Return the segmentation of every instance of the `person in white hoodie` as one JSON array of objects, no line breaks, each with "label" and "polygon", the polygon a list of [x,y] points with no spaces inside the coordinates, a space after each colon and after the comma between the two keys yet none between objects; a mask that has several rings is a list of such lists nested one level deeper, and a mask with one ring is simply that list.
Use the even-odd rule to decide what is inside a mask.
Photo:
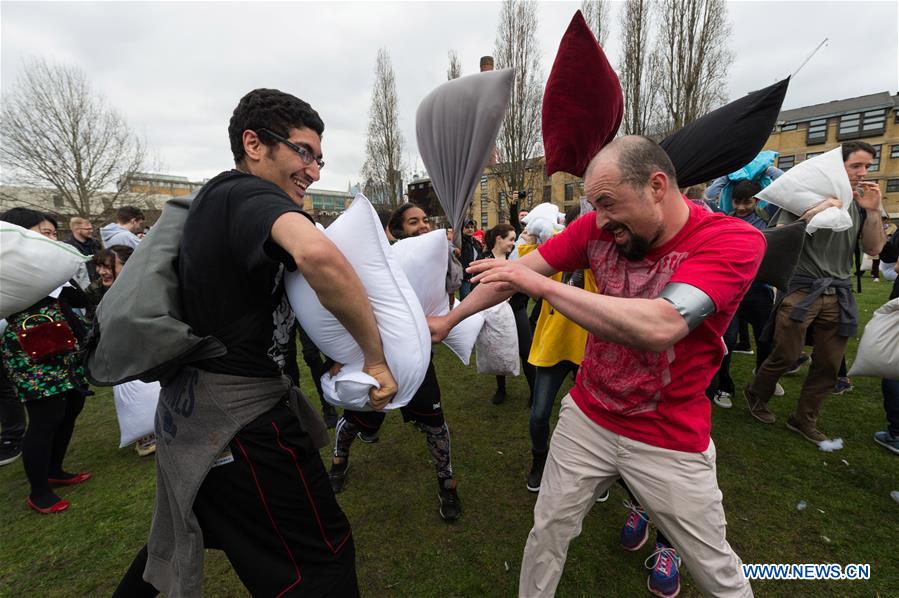
[{"label": "person in white hoodie", "polygon": [[105,225],[100,229],[101,239],[105,249],[115,245],[124,245],[136,249],[140,242],[140,238],[136,234],[143,231],[145,216],[139,208],[132,206],[121,206],[116,213],[116,222]]}]

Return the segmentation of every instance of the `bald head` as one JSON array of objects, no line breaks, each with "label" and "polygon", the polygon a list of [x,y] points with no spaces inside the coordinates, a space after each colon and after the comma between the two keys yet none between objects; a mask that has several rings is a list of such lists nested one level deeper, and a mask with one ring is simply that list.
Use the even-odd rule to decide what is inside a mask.
[{"label": "bald head", "polygon": [[658,171],[664,173],[668,179],[671,187],[677,188],[676,175],[674,167],[665,151],[653,140],[643,136],[625,136],[614,140],[597,153],[588,165],[585,175],[585,180],[595,168],[602,164],[614,163],[617,167],[620,174],[620,181],[636,188],[640,188],[648,184],[651,176]]}]

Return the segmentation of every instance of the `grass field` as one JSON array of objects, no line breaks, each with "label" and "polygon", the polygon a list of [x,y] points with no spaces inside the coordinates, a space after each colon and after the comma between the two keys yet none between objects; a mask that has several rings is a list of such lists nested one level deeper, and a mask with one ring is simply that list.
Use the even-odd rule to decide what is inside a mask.
[{"label": "grass field", "polygon": [[[465,511],[461,520],[449,526],[438,515],[434,475],[421,434],[395,414],[387,418],[377,445],[354,444],[348,486],[339,498],[354,528],[360,584],[365,596],[511,596],[516,594],[521,554],[531,522],[535,496],[524,489],[529,460],[525,380],[509,380],[509,401],[497,407],[489,403],[495,384],[439,347],[435,359],[452,436],[454,464]],[[870,563],[870,581],[756,581],[752,585],[759,596],[899,596],[899,557],[896,540],[899,524],[899,506],[889,495],[899,488],[899,460],[871,440],[885,422],[878,380],[857,378],[855,391],[827,400],[820,423],[822,430],[845,441],[845,449],[825,454],[782,425],[795,403],[805,371],[782,380],[787,396],[771,401],[779,421],[771,427],[752,420],[741,397],[730,410],[713,409],[713,435],[718,450],[718,476],[729,524],[728,539],[745,563]],[[0,470],[0,596],[109,596],[147,535],[153,506],[155,475],[153,458],[138,458],[132,448],[118,450],[118,430],[110,389],[98,389],[79,419],[67,460],[69,470],[90,469],[95,477],[83,486],[60,491],[73,507],[60,515],[40,516],[25,507],[28,490],[20,461]],[[614,486],[611,501],[595,505],[585,520],[582,535],[572,543],[558,596],[646,596],[644,561],[650,550],[628,553],[618,547],[618,534],[625,515],[623,490]],[[208,552],[204,593],[209,596],[238,596],[246,594],[221,552]],[[886,299],[889,284],[867,282],[858,300],[863,324]],[[755,358],[736,354],[733,369],[738,386],[748,379]],[[685,573],[683,596],[700,595]],[[850,342],[849,363],[858,343]],[[306,391],[315,394],[307,375]],[[803,499],[809,507],[796,510]]]}]

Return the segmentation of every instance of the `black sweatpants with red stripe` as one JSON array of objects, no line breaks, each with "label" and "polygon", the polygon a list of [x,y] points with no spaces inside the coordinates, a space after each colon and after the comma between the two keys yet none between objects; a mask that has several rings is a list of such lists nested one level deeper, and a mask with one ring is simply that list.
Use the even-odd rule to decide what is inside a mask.
[{"label": "black sweatpants with red stripe", "polygon": [[[349,523],[333,495],[324,466],[308,435],[302,431],[294,413],[282,402],[243,428],[229,444],[233,461],[212,468],[200,488],[193,509],[202,529],[206,547],[223,550],[243,583],[253,596],[358,596],[354,545]],[[146,560],[146,546],[135,560],[116,592],[116,596],[153,596],[158,592],[141,579]]]}]

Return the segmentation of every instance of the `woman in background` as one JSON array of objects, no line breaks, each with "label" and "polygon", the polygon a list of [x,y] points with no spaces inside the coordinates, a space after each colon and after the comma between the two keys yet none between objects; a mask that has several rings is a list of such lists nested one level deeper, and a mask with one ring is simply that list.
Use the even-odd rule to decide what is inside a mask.
[{"label": "woman in background", "polygon": [[[22,441],[22,461],[31,489],[26,505],[39,513],[48,514],[66,510],[71,504],[54,493],[53,487],[75,485],[87,481],[92,475],[88,472],[69,473],[63,469],[63,461],[73,433],[75,422],[83,407],[88,388],[77,355],[84,330],[83,322],[71,309],[87,307],[87,297],[78,289],[67,285],[27,308],[7,317],[8,325],[0,341],[0,352],[4,369],[28,415],[28,426]],[[49,215],[25,208],[14,208],[1,215],[0,219],[37,232],[55,241],[57,236],[57,222]],[[23,349],[24,338],[28,335],[41,335],[39,347],[44,354],[37,356]]]},{"label": "woman in background", "polygon": [[[529,297],[522,293],[515,293],[509,300],[515,320],[518,343],[518,351],[523,369],[528,385],[528,406],[532,401],[534,387],[535,369],[528,361],[532,340],[532,330],[528,319],[527,308]],[[516,238],[515,230],[510,224],[499,224],[488,230],[485,236],[487,251],[483,257],[503,260],[507,259],[515,244]],[[506,398],[506,383],[505,376],[496,376],[497,389],[492,399],[492,404],[502,404]]]}]

